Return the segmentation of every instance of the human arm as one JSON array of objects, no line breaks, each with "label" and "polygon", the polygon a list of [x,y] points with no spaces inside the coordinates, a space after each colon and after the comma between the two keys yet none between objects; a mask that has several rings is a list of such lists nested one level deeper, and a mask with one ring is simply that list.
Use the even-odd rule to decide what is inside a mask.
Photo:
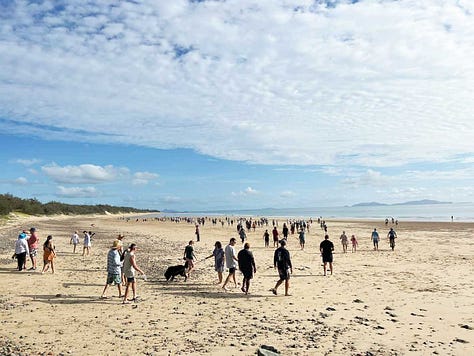
[{"label": "human arm", "polygon": [[145,275],[144,274],[143,270],[140,269],[136,263],[135,259],[135,255],[132,255],[130,258],[130,262],[134,269],[138,271],[141,275]]}]

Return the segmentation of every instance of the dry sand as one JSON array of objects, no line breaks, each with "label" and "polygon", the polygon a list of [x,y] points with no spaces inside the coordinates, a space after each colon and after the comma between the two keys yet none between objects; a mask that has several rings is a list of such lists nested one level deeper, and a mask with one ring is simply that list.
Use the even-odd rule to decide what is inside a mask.
[{"label": "dry sand", "polygon": [[[183,248],[194,235],[194,226],[185,222],[125,221],[115,216],[90,217],[59,217],[22,220],[0,227],[1,272],[4,288],[0,301],[0,354],[131,355],[145,354],[168,355],[199,354],[224,355],[252,355],[262,345],[271,345],[285,355],[406,355],[473,355],[474,344],[474,224],[405,222],[396,227],[399,236],[395,252],[390,251],[385,236],[388,230],[382,223],[358,221],[328,221],[329,233],[336,247],[334,275],[324,277],[318,250],[323,231],[315,223],[307,237],[306,250],[300,251],[297,235],[290,236],[288,245],[294,265],[289,297],[275,296],[269,291],[278,279],[272,265],[273,248],[263,248],[263,227],[247,234],[257,263],[257,272],[246,297],[239,288],[226,292],[214,284],[217,278],[212,259],[200,262],[188,281],[164,282],[163,273],[167,266],[182,263]],[[122,306],[115,287],[109,289],[110,299],[100,300],[106,277],[106,254],[117,233],[126,234],[125,243],[138,243],[137,262],[146,272],[148,280],[138,279],[138,292],[141,302]],[[56,262],[57,273],[18,272],[11,257],[15,240],[20,229],[35,226],[43,243],[48,233],[54,236],[58,254]],[[230,237],[237,237],[235,226],[212,226],[208,220],[201,230],[201,242],[194,244],[199,261],[212,253],[214,241],[219,240],[226,246]],[[80,253],[73,254],[69,240],[73,230],[95,230],[91,256],[83,258]],[[343,230],[358,237],[359,251],[343,255],[339,237]],[[370,233],[375,226],[381,233],[380,252],[372,251]],[[284,220],[279,219],[280,230]]]}]

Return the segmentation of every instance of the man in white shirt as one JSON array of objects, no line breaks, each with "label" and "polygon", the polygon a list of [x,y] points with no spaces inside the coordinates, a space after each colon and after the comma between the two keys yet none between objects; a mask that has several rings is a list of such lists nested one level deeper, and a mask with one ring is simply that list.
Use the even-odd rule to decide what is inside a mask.
[{"label": "man in white shirt", "polygon": [[225,248],[225,257],[226,265],[229,270],[229,273],[222,287],[225,290],[229,290],[225,287],[232,275],[235,287],[237,287],[237,281],[236,283],[235,273],[238,265],[238,261],[236,253],[234,246],[236,244],[236,240],[235,238],[231,238],[229,243]]}]

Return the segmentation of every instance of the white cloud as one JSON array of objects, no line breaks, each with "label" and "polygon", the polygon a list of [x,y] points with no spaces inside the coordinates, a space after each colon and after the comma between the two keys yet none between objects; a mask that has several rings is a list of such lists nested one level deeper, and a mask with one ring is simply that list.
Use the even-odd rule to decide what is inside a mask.
[{"label": "white cloud", "polygon": [[16,163],[26,166],[31,166],[39,163],[42,161],[39,159],[16,159],[15,162]]},{"label": "white cloud", "polygon": [[122,176],[127,175],[130,171],[126,168],[118,168],[110,165],[104,166],[100,166],[89,164],[84,164],[76,166],[69,165],[65,166],[59,166],[55,164],[51,164],[41,167],[42,171],[50,178],[56,182],[66,184],[100,183],[113,181],[118,179]]},{"label": "white cloud", "polygon": [[341,183],[357,187],[362,186],[386,186],[394,179],[388,176],[385,176],[380,172],[369,169],[362,174],[351,177],[345,178]]},{"label": "white cloud", "polygon": [[216,2],[165,1],[117,2],[112,8],[107,2],[71,0],[60,9],[47,2],[39,3],[19,0],[0,5],[0,118],[0,131],[5,132],[27,131],[31,134],[53,139],[132,144],[161,148],[184,147],[219,158],[275,164],[289,164],[389,166],[422,161],[445,161],[457,155],[471,152],[474,133],[472,85],[474,81],[474,2],[466,0],[374,1],[295,1],[251,0]]},{"label": "white cloud", "polygon": [[232,192],[231,195],[234,196],[249,196],[259,194],[259,192],[251,187],[248,187],[242,191],[236,192]]},{"label": "white cloud", "polygon": [[58,186],[57,192],[56,194],[61,197],[75,198],[82,197],[96,197],[99,195],[99,191],[94,187],[70,187]]},{"label": "white cloud", "polygon": [[144,185],[148,184],[150,180],[154,180],[158,178],[160,176],[159,175],[155,173],[145,172],[135,172],[133,176],[132,184],[137,185]]},{"label": "white cloud", "polygon": [[14,180],[14,182],[15,184],[20,185],[24,185],[28,184],[28,180],[24,177],[20,177]]},{"label": "white cloud", "polygon": [[296,196],[296,193],[292,191],[286,190],[288,191],[284,191],[280,193],[280,197],[285,198],[292,198]]},{"label": "white cloud", "polygon": [[163,203],[169,204],[173,204],[181,202],[181,198],[176,196],[166,196],[161,199],[162,204]]}]

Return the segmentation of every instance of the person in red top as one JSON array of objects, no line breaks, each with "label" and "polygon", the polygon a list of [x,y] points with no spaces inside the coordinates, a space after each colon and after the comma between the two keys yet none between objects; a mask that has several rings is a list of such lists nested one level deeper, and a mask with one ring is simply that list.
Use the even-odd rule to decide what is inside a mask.
[{"label": "person in red top", "polygon": [[33,226],[30,230],[30,235],[27,241],[28,243],[29,251],[29,255],[32,263],[32,267],[28,270],[36,270],[37,266],[37,259],[36,257],[38,253],[39,241],[39,239],[36,233],[36,230]]},{"label": "person in red top", "polygon": [[274,247],[277,247],[278,246],[279,238],[279,233],[276,227],[276,225],[272,231],[273,237],[273,243]]}]

